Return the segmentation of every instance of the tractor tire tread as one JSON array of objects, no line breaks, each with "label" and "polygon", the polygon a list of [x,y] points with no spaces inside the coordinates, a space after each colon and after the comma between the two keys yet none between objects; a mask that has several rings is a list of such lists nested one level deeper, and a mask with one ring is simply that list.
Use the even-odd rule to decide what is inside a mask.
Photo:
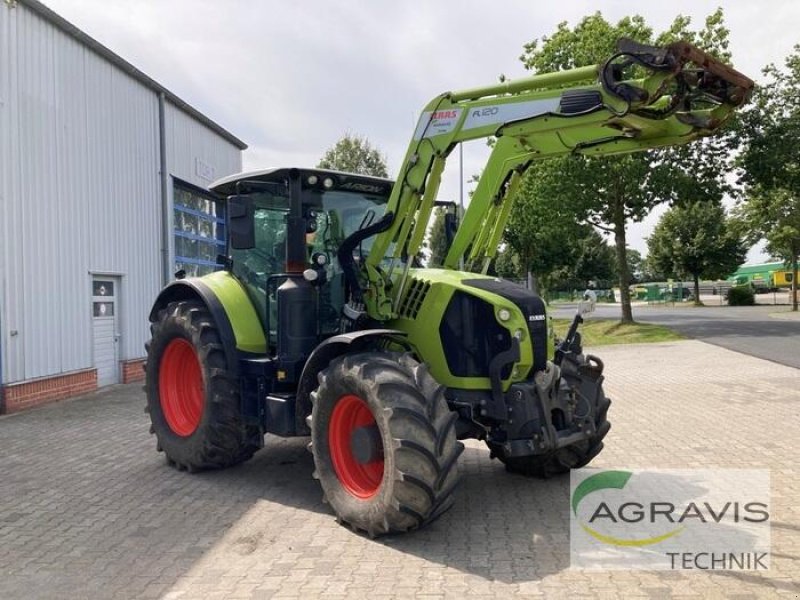
[{"label": "tractor tire tread", "polygon": [[[248,460],[261,447],[256,441],[260,433],[257,428],[244,422],[240,413],[240,394],[237,374],[228,371],[224,348],[219,332],[208,310],[201,302],[194,300],[169,302],[167,307],[158,311],[151,325],[152,338],[146,345],[148,356],[146,371],[147,411],[150,415],[153,432],[157,439],[157,448],[165,453],[169,464],[180,470],[192,472],[228,467]],[[159,360],[168,343],[177,337],[185,337],[193,346],[205,377],[203,414],[197,429],[191,435],[183,437],[174,434],[164,418],[159,399]]]},{"label": "tractor tire tread", "polygon": [[[457,459],[464,445],[457,441],[453,425],[455,416],[448,408],[442,388],[433,378],[426,367],[407,354],[383,352],[362,352],[335,358],[318,377],[319,387],[311,396],[313,405],[310,427],[312,432],[312,447],[317,473],[325,494],[339,521],[371,536],[406,532],[423,526],[442,515],[452,504],[458,481]],[[366,500],[355,499],[341,484],[331,461],[327,430],[334,404],[347,393],[357,395],[367,403],[375,418],[384,440],[384,478],[376,495]]]}]

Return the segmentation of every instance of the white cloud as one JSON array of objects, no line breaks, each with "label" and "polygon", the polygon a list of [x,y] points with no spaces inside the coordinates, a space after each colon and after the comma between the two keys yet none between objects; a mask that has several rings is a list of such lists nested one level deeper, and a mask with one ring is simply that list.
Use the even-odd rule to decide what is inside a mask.
[{"label": "white cloud", "polygon": [[[552,3],[511,0],[490,3],[473,0],[443,2],[362,0],[273,2],[253,0],[138,0],[134,2],[110,2],[106,0],[45,0],[50,7],[248,143],[245,166],[312,165],[345,131],[364,135],[387,155],[392,173],[402,160],[418,113],[430,98],[443,91],[492,83],[501,72],[513,78],[524,73],[518,58],[525,42],[552,33],[559,21],[577,22],[583,16],[600,10],[609,21],[638,12],[657,30],[665,28],[677,14],[690,15],[697,26],[720,4],[719,0],[685,0],[637,5],[619,0],[601,0]],[[735,66],[755,78],[766,63],[781,62],[798,40],[795,26],[800,22],[800,3],[784,0],[767,3],[732,1],[724,6]],[[487,153],[481,145],[472,145],[465,152],[465,178],[479,171]],[[458,198],[458,169],[456,164],[447,170],[440,194],[445,198]],[[654,219],[648,219],[645,225],[631,228],[632,246],[641,247]]]}]

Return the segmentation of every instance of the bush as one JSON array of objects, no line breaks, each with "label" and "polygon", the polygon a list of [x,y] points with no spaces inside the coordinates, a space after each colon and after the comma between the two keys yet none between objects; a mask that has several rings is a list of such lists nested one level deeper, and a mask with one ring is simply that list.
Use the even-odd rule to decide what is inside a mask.
[{"label": "bush", "polygon": [[729,290],[727,298],[728,300],[728,305],[733,306],[751,306],[755,304],[755,296],[753,290],[748,284],[744,286],[739,286],[733,287]]}]

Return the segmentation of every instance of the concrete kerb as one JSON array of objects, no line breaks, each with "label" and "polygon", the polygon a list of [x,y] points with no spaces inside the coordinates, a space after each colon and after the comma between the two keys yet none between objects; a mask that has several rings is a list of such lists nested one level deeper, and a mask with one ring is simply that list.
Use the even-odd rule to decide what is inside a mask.
[{"label": "concrete kerb", "polygon": [[789,310],[775,313],[770,313],[769,317],[773,319],[793,321],[800,321],[800,311],[797,312]]}]

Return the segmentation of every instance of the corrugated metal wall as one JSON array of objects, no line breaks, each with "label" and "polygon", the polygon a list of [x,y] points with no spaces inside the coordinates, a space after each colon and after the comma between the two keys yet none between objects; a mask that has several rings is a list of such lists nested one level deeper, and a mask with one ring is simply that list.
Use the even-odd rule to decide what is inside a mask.
[{"label": "corrugated metal wall", "polygon": [[242,165],[241,152],[202,124],[168,102],[166,108],[166,149],[168,170],[171,175],[205,189],[214,180],[229,174],[240,172]]},{"label": "corrugated metal wall", "polygon": [[14,286],[18,283],[12,279],[8,269],[10,240],[7,231],[6,223],[13,217],[8,199],[10,192],[10,179],[12,170],[11,157],[11,134],[12,124],[9,106],[11,73],[9,56],[10,48],[10,21],[7,9],[0,12],[0,216],[0,276],[0,384],[7,380],[7,360],[8,332],[7,325],[9,321],[8,302],[9,286]]},{"label": "corrugated metal wall", "polygon": [[[92,367],[91,274],[114,274],[122,277],[119,304],[122,359],[142,357],[149,332],[146,315],[161,285],[161,208],[159,174],[158,95],[21,4],[12,9],[0,2],[0,205],[2,241],[0,261],[0,335],[2,339],[3,380],[7,383]],[[241,151],[177,109],[170,106],[167,119],[169,172],[203,187],[209,183],[194,173],[207,173],[210,165],[218,177],[241,169]]]},{"label": "corrugated metal wall", "polygon": [[[167,162],[170,178],[168,193],[170,208],[174,203],[174,179],[179,179],[202,188],[207,188],[209,184],[220,177],[242,171],[242,157],[240,151],[234,152],[235,147],[223,141],[212,131],[167,101],[165,109],[165,133]],[[171,265],[175,264],[174,235],[170,240],[169,250],[171,259]],[[170,230],[174,229],[173,211],[169,210]]]}]

